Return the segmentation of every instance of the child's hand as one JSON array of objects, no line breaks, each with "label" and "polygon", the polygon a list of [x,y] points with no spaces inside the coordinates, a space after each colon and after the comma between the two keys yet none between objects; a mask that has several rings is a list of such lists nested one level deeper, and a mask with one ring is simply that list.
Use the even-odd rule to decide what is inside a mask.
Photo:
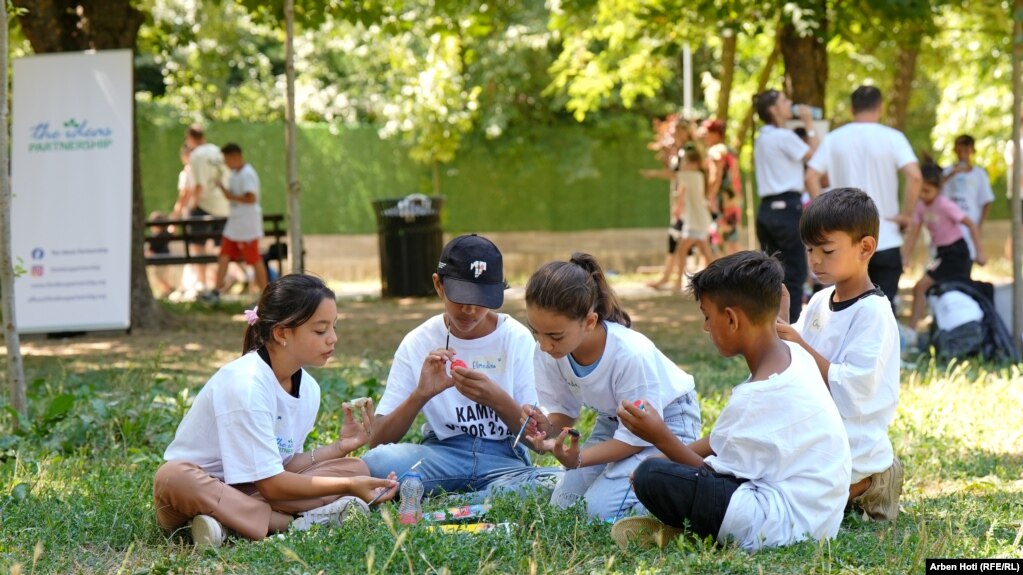
[{"label": "child's hand", "polygon": [[987,258],[986,253],[982,247],[978,245],[976,249],[976,253],[975,262],[979,265],[985,265],[987,262]]},{"label": "child's hand", "polygon": [[[364,476],[357,476],[350,479],[351,483],[350,494],[358,497],[367,503],[377,497],[380,496],[375,503],[381,503],[390,500],[398,493],[399,483],[396,479],[396,474],[392,471],[386,479],[380,479]],[[385,494],[381,496],[381,491]]]},{"label": "child's hand", "polygon": [[[560,433],[553,441],[552,451],[555,458],[560,462],[568,469],[578,469],[581,463],[579,441],[579,436],[569,433],[569,428],[564,428]],[[566,448],[564,441],[567,435],[569,439],[569,443]]]},{"label": "child's hand", "polygon": [[[342,407],[344,414],[343,422],[340,436],[338,442],[340,448],[343,456],[366,444],[369,438],[370,430],[372,423],[372,417],[367,410],[367,406],[363,405],[361,411],[359,421],[355,418],[352,406],[347,403],[343,403]],[[369,403],[370,410],[372,407],[372,399]]]},{"label": "child's hand", "polygon": [[427,401],[447,389],[454,386],[455,382],[447,373],[446,364],[454,357],[454,350],[440,348],[429,353],[424,361],[416,391]]},{"label": "child's hand", "polygon": [[779,319],[776,323],[776,327],[777,333],[780,339],[802,345],[802,339],[800,334],[789,324]]},{"label": "child's hand", "polygon": [[495,392],[496,384],[481,372],[461,366],[453,366],[451,369],[451,378],[454,383],[454,387],[463,395],[469,399],[483,405],[489,405],[493,403],[498,394]]},{"label": "child's hand", "polygon": [[526,425],[526,435],[532,437],[546,438],[547,430],[552,429],[553,425],[542,410],[529,404],[523,404],[520,419],[520,425]]},{"label": "child's hand", "polygon": [[673,435],[655,409],[648,408],[646,403],[641,401],[639,406],[623,400],[617,410],[617,415],[624,426],[636,436],[656,446],[668,436]]},{"label": "child's hand", "polygon": [[791,295],[784,283],[781,288],[781,292],[779,310],[778,319],[786,323],[787,325],[789,318],[789,314],[791,302]]}]

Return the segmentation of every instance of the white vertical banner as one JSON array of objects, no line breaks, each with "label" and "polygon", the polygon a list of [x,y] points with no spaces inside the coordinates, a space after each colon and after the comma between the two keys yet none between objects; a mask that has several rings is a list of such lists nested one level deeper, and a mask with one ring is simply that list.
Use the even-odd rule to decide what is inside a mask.
[{"label": "white vertical banner", "polygon": [[15,302],[19,332],[28,333],[122,329],[130,326],[130,299],[133,113],[133,58],[130,49],[81,53],[48,54],[18,59],[13,62],[12,135],[11,141],[12,221],[12,252],[16,266],[23,268],[15,283]]}]

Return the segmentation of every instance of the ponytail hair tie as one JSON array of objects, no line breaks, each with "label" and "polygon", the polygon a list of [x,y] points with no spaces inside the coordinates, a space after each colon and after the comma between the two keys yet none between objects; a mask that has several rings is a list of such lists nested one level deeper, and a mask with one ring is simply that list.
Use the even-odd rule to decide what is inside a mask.
[{"label": "ponytail hair tie", "polygon": [[249,326],[255,325],[259,318],[257,313],[258,311],[258,306],[254,306],[252,309],[246,310],[243,313],[246,320]]}]

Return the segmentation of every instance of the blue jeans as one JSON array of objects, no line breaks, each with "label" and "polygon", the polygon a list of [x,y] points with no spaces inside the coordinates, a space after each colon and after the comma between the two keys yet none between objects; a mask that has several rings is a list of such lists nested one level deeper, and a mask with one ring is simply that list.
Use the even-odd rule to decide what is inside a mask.
[{"label": "blue jeans", "polygon": [[489,440],[462,434],[441,440],[431,431],[420,444],[402,443],[380,445],[363,454],[362,459],[368,466],[373,477],[385,478],[392,470],[400,476],[419,460],[424,460],[416,470],[422,477],[426,495],[442,491],[450,493],[467,491],[487,493],[498,489],[508,492],[519,492],[548,483],[553,484],[562,473],[558,470],[532,467],[527,448],[520,443],[516,449],[512,450],[513,437],[502,440]]},{"label": "blue jeans", "polygon": [[[564,508],[574,504],[584,497],[589,515],[604,519],[612,519],[632,513],[645,514],[646,510],[640,503],[631,487],[630,474],[646,459],[661,452],[651,446],[638,453],[616,462],[566,471],[551,496],[551,504]],[[666,424],[678,438],[687,444],[698,439],[701,429],[701,417],[696,391],[691,391],[664,407],[663,418]],[[618,424],[618,418],[598,417],[591,434],[581,447],[585,448],[612,439]]]}]

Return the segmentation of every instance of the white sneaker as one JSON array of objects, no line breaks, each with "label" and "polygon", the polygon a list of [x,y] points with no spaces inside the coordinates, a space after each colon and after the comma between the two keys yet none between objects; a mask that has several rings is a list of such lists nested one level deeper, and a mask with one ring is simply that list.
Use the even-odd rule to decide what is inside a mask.
[{"label": "white sneaker", "polygon": [[290,525],[289,530],[306,531],[313,525],[340,525],[347,520],[358,515],[368,516],[370,512],[369,506],[360,498],[351,496],[344,496],[329,504],[301,513]]},{"label": "white sneaker", "polygon": [[191,520],[190,529],[191,536],[196,547],[206,547],[219,548],[223,543],[226,537],[226,532],[222,524],[211,516],[205,515],[198,515]]}]

